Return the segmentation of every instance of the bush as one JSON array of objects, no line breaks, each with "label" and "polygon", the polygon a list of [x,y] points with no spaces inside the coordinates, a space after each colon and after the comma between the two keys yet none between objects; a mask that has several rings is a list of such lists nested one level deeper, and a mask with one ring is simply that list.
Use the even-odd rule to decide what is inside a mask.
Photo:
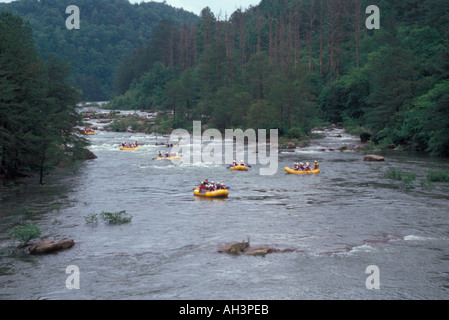
[{"label": "bush", "polygon": [[296,127],[293,127],[288,131],[287,135],[289,138],[293,138],[300,139],[305,137],[306,136],[304,132],[301,128]]},{"label": "bush", "polygon": [[32,223],[28,223],[15,227],[8,232],[8,234],[12,236],[15,240],[18,240],[24,243],[26,243],[33,239],[40,237],[41,233],[40,229],[36,224]]},{"label": "bush", "polygon": [[91,213],[93,214],[90,214],[84,217],[87,224],[91,224],[96,225],[98,222],[98,216],[99,215]]},{"label": "bush", "polygon": [[449,182],[449,173],[447,172],[430,170],[427,174],[427,178],[429,181],[436,182]]},{"label": "bush", "polygon": [[388,168],[387,172],[384,175],[384,177],[390,179],[395,180],[402,181],[403,177],[403,175],[402,171],[398,170],[397,170],[394,168]]},{"label": "bush", "polygon": [[405,174],[401,171],[394,168],[388,168],[388,170],[384,174],[384,178],[390,179],[393,180],[401,181],[401,186],[400,184],[401,189],[405,189],[408,190],[414,188],[413,184],[416,179],[416,174],[412,173],[405,173]]},{"label": "bush", "polygon": [[413,183],[416,179],[416,174],[412,173],[406,173],[402,180],[401,188],[404,188],[408,190],[414,188]]},{"label": "bush", "polygon": [[127,223],[131,222],[132,218],[132,216],[127,213],[125,209],[121,211],[113,213],[109,212],[104,212],[104,210],[101,214],[102,219],[107,223],[110,224],[120,224]]}]

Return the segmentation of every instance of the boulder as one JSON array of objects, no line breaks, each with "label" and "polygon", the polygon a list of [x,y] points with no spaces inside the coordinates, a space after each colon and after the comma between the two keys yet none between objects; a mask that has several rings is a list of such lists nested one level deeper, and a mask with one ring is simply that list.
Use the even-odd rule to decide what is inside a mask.
[{"label": "boulder", "polygon": [[97,157],[94,153],[87,149],[85,151],[85,160],[88,160],[97,159]]},{"label": "boulder", "polygon": [[385,161],[385,158],[381,156],[377,155],[365,155],[363,159],[363,161]]},{"label": "boulder", "polygon": [[217,251],[220,253],[234,254],[236,255],[241,254],[253,256],[264,256],[271,253],[281,253],[292,252],[297,251],[292,249],[283,249],[283,250],[271,248],[265,245],[262,245],[253,247],[249,247],[249,242],[237,242],[235,243],[228,244],[222,247]]},{"label": "boulder", "polygon": [[57,241],[41,242],[32,244],[29,250],[30,254],[41,254],[52,253],[56,251],[63,250],[70,248],[75,244],[73,239],[64,239],[63,240]]},{"label": "boulder", "polygon": [[234,243],[228,244],[220,248],[219,248],[218,252],[221,253],[239,254],[240,253],[247,249],[249,246],[249,242],[238,242]]},{"label": "boulder", "polygon": [[288,142],[287,147],[289,149],[295,149],[296,147],[295,143],[292,142]]},{"label": "boulder", "polygon": [[266,246],[258,246],[247,249],[244,253],[246,255],[259,256],[263,256],[269,253],[275,252],[274,251],[274,250]]},{"label": "boulder", "polygon": [[369,142],[370,138],[371,138],[371,134],[366,132],[365,132],[361,134],[360,135],[360,139],[362,143],[366,143]]}]

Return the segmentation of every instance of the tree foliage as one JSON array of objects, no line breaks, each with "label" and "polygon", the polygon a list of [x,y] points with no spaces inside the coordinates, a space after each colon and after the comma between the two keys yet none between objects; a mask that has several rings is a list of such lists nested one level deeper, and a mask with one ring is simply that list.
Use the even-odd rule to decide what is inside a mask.
[{"label": "tree foliage", "polygon": [[[35,43],[44,55],[55,54],[60,58],[69,61],[73,68],[70,80],[71,84],[82,91],[82,100],[87,101],[102,101],[109,100],[113,94],[115,75],[124,71],[118,68],[124,56],[129,56],[135,49],[144,45],[150,40],[153,29],[163,20],[170,20],[178,26],[184,23],[191,24],[197,20],[197,16],[192,13],[157,2],[142,2],[138,4],[132,4],[126,0],[17,0],[10,3],[0,4],[0,11],[10,11],[22,17],[24,21],[28,20],[33,31]],[[69,16],[65,9],[70,5],[76,5],[80,10],[80,30],[67,30],[65,23]],[[133,72],[146,69],[140,65],[133,65]],[[133,77],[139,77],[140,73],[132,73]],[[121,83],[116,85],[121,88]]]},{"label": "tree foliage", "polygon": [[[229,17],[218,19],[206,7],[202,12],[199,21],[188,30],[184,28],[175,28],[159,47],[165,54],[156,52],[149,55],[172,70],[169,89],[159,98],[162,103],[140,104],[139,108],[172,109],[176,90],[177,112],[177,125],[182,117],[189,120],[195,117],[221,129],[229,127],[278,128],[281,134],[296,137],[310,132],[314,125],[325,122],[362,127],[371,132],[373,141],[385,145],[401,145],[407,148],[427,151],[439,155],[447,155],[447,114],[443,107],[447,101],[446,93],[449,65],[448,17],[444,14],[449,8],[447,1],[439,0],[380,1],[379,5],[381,16],[381,30],[367,30],[365,8],[373,3],[366,0],[262,0],[259,5],[244,11],[238,9]],[[187,71],[190,77],[189,90],[183,90],[183,84],[178,82]],[[156,57],[171,55],[175,59],[165,60]],[[181,101],[188,101],[188,108],[181,108]],[[144,78],[132,80],[142,82]],[[126,109],[126,103],[119,106]]]},{"label": "tree foliage", "polygon": [[81,123],[81,118],[76,109],[76,103],[79,98],[79,92],[67,83],[68,71],[68,65],[52,57],[46,60],[41,58],[34,44],[30,26],[19,17],[7,12],[1,12],[0,17],[0,156],[1,161],[0,172],[8,178],[15,178],[25,170],[39,172],[41,184],[45,173],[63,159],[70,158],[80,149],[86,145],[86,140],[77,135],[74,128]]},{"label": "tree foliage", "polygon": [[[373,2],[368,0],[262,0],[260,4],[245,11],[238,9],[229,16],[216,17],[207,6],[203,9],[199,18],[183,23],[178,18],[165,16],[145,30],[147,37],[136,31],[129,31],[133,38],[140,39],[131,45],[122,39],[119,43],[129,50],[123,59],[110,62],[118,69],[114,79],[115,97],[110,104],[111,108],[151,109],[167,112],[172,126],[189,128],[191,120],[199,120],[222,130],[226,128],[278,128],[281,134],[293,137],[308,135],[313,127],[321,123],[362,126],[372,134],[372,141],[384,145],[394,145],[416,150],[423,150],[438,155],[447,155],[447,113],[444,107],[447,102],[446,90],[449,77],[449,20],[448,16],[449,2],[442,0],[384,0],[377,2],[380,9],[380,29],[368,30],[364,24],[369,15],[364,11]],[[142,5],[134,5],[139,14],[132,10],[121,0],[112,1],[107,5],[100,0],[96,0],[96,14],[92,11],[88,16],[95,21],[104,13],[103,6],[122,6],[124,11],[120,18],[133,17],[135,22],[145,9]],[[84,49],[94,65],[89,68],[89,77],[93,77],[92,71],[105,64],[99,51],[98,34],[91,33]],[[99,86],[92,82],[101,78],[80,79],[76,82],[93,88]],[[52,30],[56,38],[64,39],[62,31]],[[116,29],[112,29],[111,38],[122,34]]]}]

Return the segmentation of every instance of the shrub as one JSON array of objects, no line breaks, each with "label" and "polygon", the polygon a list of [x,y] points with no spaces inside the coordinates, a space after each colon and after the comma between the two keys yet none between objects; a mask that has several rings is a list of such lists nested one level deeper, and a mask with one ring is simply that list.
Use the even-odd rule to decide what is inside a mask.
[{"label": "shrub", "polygon": [[436,182],[449,182],[449,173],[447,172],[430,170],[427,174],[427,178],[429,181]]},{"label": "shrub", "polygon": [[104,210],[101,214],[102,219],[107,223],[110,224],[120,224],[127,223],[131,222],[132,218],[132,216],[127,213],[125,209],[121,211],[113,213],[109,212],[104,212]]},{"label": "shrub", "polygon": [[25,223],[27,224],[20,225],[15,227],[8,232],[8,234],[12,236],[15,240],[18,240],[24,243],[26,243],[33,239],[40,237],[41,233],[40,229],[36,224],[32,223]]},{"label": "shrub", "polygon": [[390,179],[395,180],[402,181],[403,177],[402,171],[398,170],[397,170],[394,168],[388,168],[388,169],[384,175],[384,177]]},{"label": "shrub", "polygon": [[401,186],[399,186],[403,189],[407,189],[408,190],[414,188],[413,182],[416,180],[416,174],[412,173],[408,173],[404,174],[403,172],[394,168],[388,168],[388,169],[384,175],[384,177],[393,180],[401,181]]},{"label": "shrub", "polygon": [[296,127],[293,127],[288,131],[287,135],[289,138],[293,138],[300,139],[305,137],[306,136],[304,132],[301,128]]},{"label": "shrub", "polygon": [[98,222],[98,216],[99,215],[91,213],[93,214],[90,214],[84,217],[87,224],[97,224]]},{"label": "shrub", "polygon": [[412,173],[407,173],[403,178],[401,187],[407,189],[407,190],[410,189],[414,188],[413,183],[414,182],[416,178],[416,174]]}]

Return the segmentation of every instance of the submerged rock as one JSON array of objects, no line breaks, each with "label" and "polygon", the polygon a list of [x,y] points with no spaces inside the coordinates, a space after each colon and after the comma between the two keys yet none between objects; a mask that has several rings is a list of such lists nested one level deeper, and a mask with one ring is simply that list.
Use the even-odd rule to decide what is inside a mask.
[{"label": "submerged rock", "polygon": [[249,242],[238,242],[234,243],[228,244],[220,248],[219,248],[218,252],[221,253],[238,254],[242,252],[248,248],[249,246]]},{"label": "submerged rock", "polygon": [[234,255],[241,254],[255,256],[264,256],[270,253],[280,253],[293,252],[296,250],[290,249],[282,249],[284,250],[270,248],[270,247],[263,245],[253,247],[249,247],[249,242],[237,242],[235,243],[227,244],[219,249],[218,252],[221,253],[236,254]]},{"label": "submerged rock", "polygon": [[70,248],[75,244],[73,239],[64,239],[63,240],[57,241],[41,242],[32,244],[29,250],[30,254],[41,254],[52,253],[61,250],[69,249]]},{"label": "submerged rock", "polygon": [[385,161],[385,158],[381,156],[377,155],[365,155],[365,158],[364,156],[363,161]]}]

